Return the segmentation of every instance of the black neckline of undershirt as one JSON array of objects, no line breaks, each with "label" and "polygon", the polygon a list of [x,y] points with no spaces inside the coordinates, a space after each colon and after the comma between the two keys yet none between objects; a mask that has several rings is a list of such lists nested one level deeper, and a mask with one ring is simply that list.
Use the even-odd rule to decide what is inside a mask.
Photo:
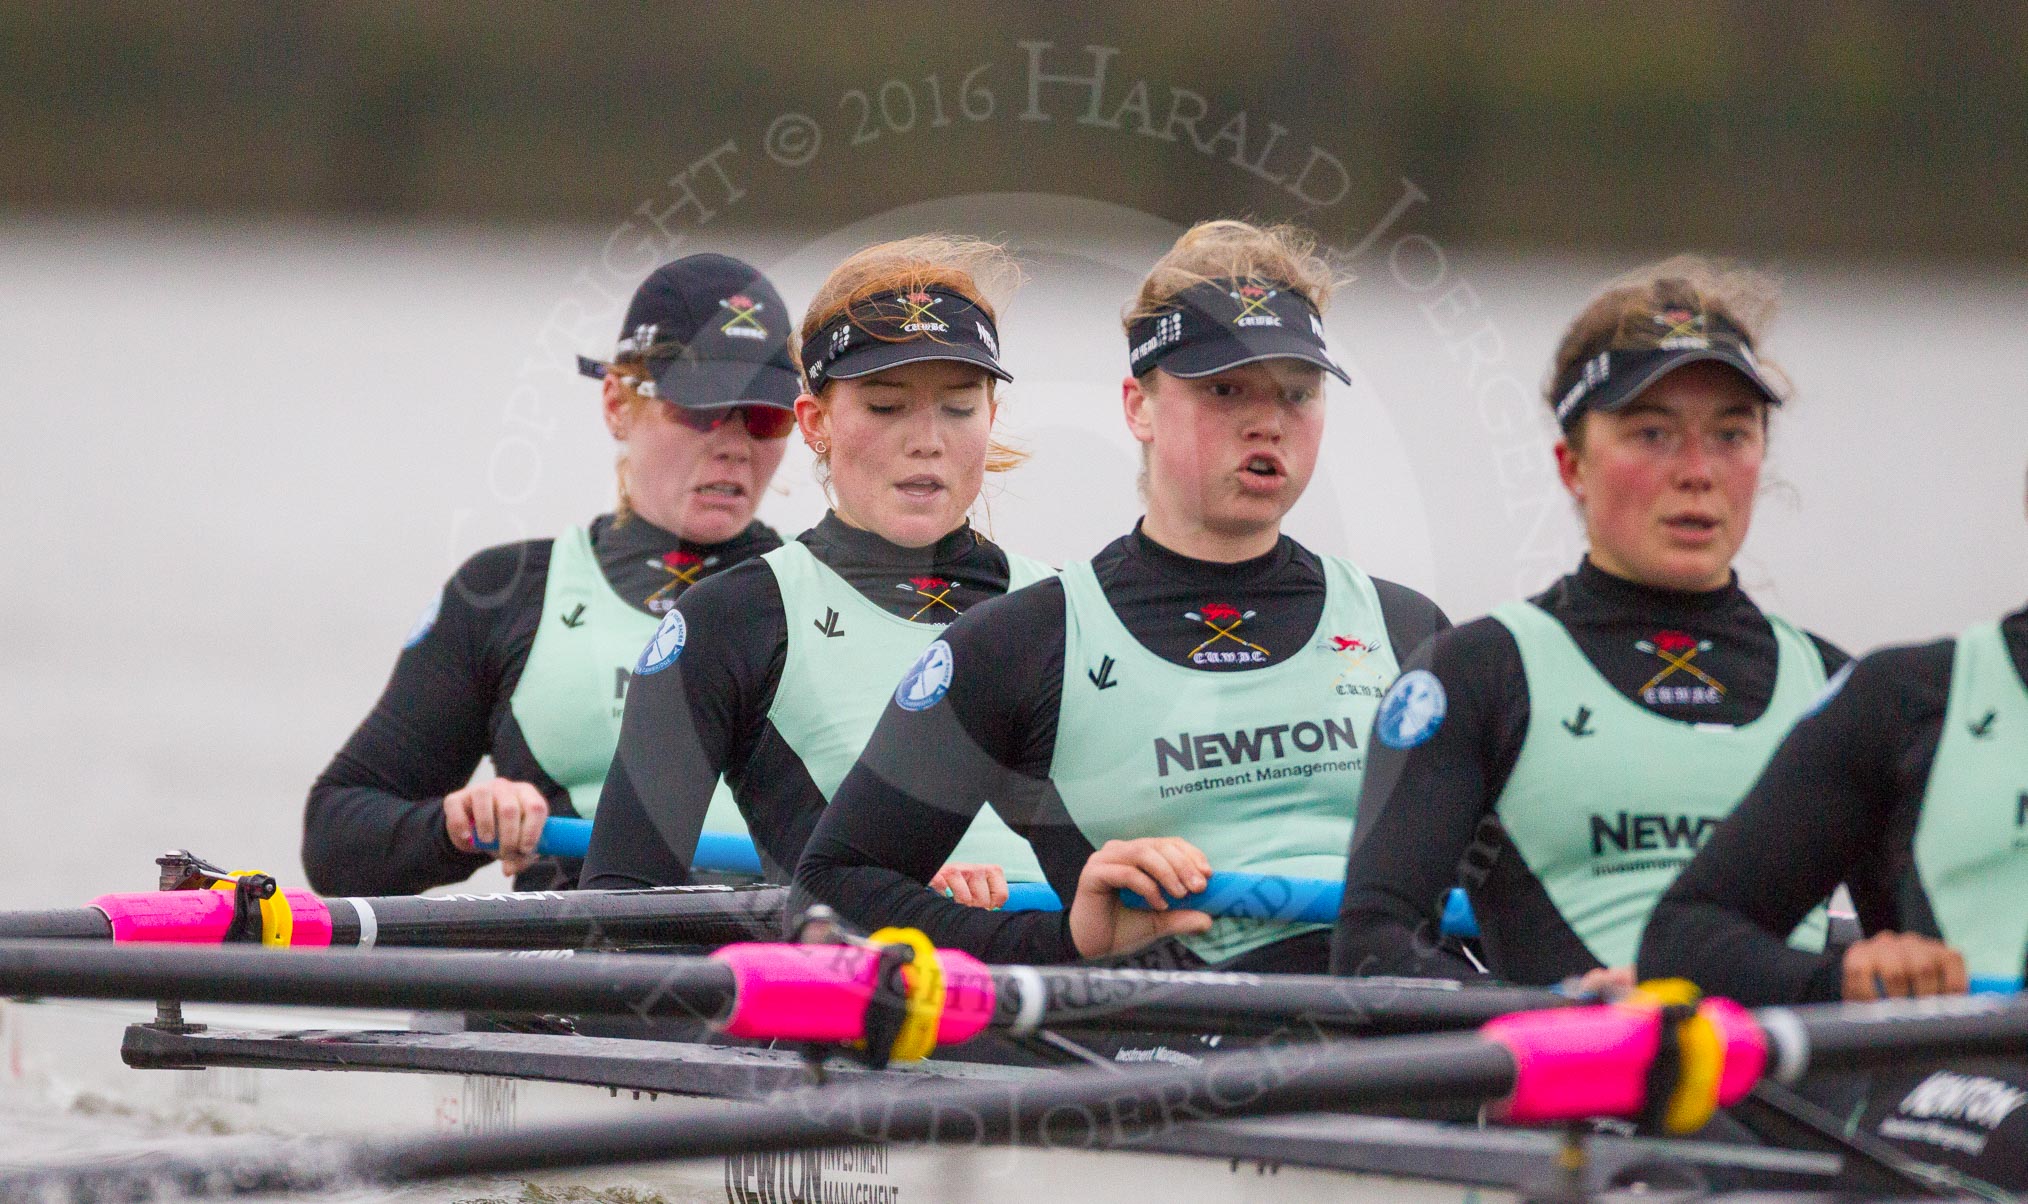
[{"label": "black neckline of undershirt", "polygon": [[766,528],[757,518],[725,542],[707,544],[687,540],[637,515],[630,515],[625,523],[620,523],[612,513],[598,515],[589,526],[590,541],[598,557],[627,557],[642,552],[658,555],[680,550],[703,556],[753,542],[761,537]]},{"label": "black neckline of undershirt", "polygon": [[1288,535],[1281,535],[1272,549],[1260,556],[1239,562],[1207,561],[1187,556],[1158,543],[1143,530],[1144,520],[1137,520],[1131,535],[1130,546],[1134,554],[1168,577],[1193,586],[1211,585],[1240,587],[1257,584],[1262,580],[1280,573],[1294,557],[1296,544]]},{"label": "black neckline of undershirt", "polygon": [[1568,579],[1574,591],[1588,595],[1595,602],[1639,616],[1650,617],[1677,615],[1705,617],[1740,608],[1747,608],[1759,613],[1759,608],[1739,586],[1737,572],[1732,573],[1726,585],[1710,591],[1681,591],[1646,585],[1616,576],[1600,568],[1586,556]]},{"label": "black neckline of undershirt", "polygon": [[827,511],[821,520],[799,538],[816,552],[821,546],[835,550],[836,558],[819,556],[832,565],[847,564],[857,567],[908,569],[956,563],[972,553],[980,543],[977,533],[966,523],[927,547],[910,548],[895,544],[870,531],[848,525],[833,511]]}]

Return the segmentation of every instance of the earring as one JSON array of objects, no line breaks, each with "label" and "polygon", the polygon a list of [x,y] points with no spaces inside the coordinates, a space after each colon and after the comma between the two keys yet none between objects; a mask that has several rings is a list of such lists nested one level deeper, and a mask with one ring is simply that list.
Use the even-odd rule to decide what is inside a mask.
[{"label": "earring", "polygon": [[827,453],[829,449],[827,442],[821,439],[817,439],[810,442],[809,446],[814,453],[821,455]]}]

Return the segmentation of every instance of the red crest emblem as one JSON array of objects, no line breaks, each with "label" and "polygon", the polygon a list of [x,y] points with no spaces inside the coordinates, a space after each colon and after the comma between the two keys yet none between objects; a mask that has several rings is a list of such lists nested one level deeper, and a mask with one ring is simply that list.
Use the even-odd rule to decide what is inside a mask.
[{"label": "red crest emblem", "polygon": [[1675,631],[1664,631],[1656,633],[1652,641],[1660,651],[1674,655],[1680,655],[1698,647],[1699,640],[1687,634]]}]

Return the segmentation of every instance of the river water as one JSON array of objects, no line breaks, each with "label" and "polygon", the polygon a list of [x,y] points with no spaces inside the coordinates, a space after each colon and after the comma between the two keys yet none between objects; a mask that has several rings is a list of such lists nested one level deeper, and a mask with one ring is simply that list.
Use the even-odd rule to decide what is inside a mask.
[{"label": "river water", "polygon": [[[553,533],[611,505],[611,447],[596,416],[596,386],[571,373],[571,354],[609,352],[626,294],[655,256],[597,230],[11,220],[0,233],[0,794],[18,837],[0,908],[74,905],[101,891],[152,887],[155,854],[170,846],[294,879],[304,789],[376,697],[403,636],[458,561],[490,542]],[[1777,424],[1770,487],[1740,567],[1762,601],[1853,650],[1947,633],[2019,605],[2028,589],[2022,474],[2028,465],[2028,276],[1808,263],[1786,267],[1788,305],[1767,346],[1800,390]],[[1539,384],[1560,325],[1622,261],[1497,258],[1403,237],[1371,246],[1327,322],[1355,385],[1335,391],[1319,476],[1289,524],[1299,539],[1429,592],[1459,620],[1544,584],[1576,561],[1576,525],[1554,479]],[[1120,308],[1176,226],[1071,197],[995,195],[916,205],[816,236],[732,237],[708,244],[763,264],[797,307],[841,254],[878,237],[942,227],[1007,237],[1029,260],[1031,282],[1006,309],[1002,337],[1016,381],[1002,416],[1033,459],[995,488],[982,519],[1005,544],[1055,561],[1090,554],[1133,521],[1135,451],[1119,420]],[[761,514],[789,534],[822,513],[805,450],[794,445]]]}]

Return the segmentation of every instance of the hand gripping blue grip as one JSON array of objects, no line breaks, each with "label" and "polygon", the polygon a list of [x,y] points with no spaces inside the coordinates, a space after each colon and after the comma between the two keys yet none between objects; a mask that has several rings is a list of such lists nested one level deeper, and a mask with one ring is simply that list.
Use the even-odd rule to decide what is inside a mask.
[{"label": "hand gripping blue grip", "polygon": [[[740,834],[707,832],[701,834],[693,858],[692,870],[702,872],[759,875],[763,872],[760,858],[750,838]],[[593,825],[592,821],[573,817],[550,817],[545,823],[538,841],[537,854],[582,859],[587,854]],[[479,847],[490,849],[496,847],[493,842],[481,842]]]}]

